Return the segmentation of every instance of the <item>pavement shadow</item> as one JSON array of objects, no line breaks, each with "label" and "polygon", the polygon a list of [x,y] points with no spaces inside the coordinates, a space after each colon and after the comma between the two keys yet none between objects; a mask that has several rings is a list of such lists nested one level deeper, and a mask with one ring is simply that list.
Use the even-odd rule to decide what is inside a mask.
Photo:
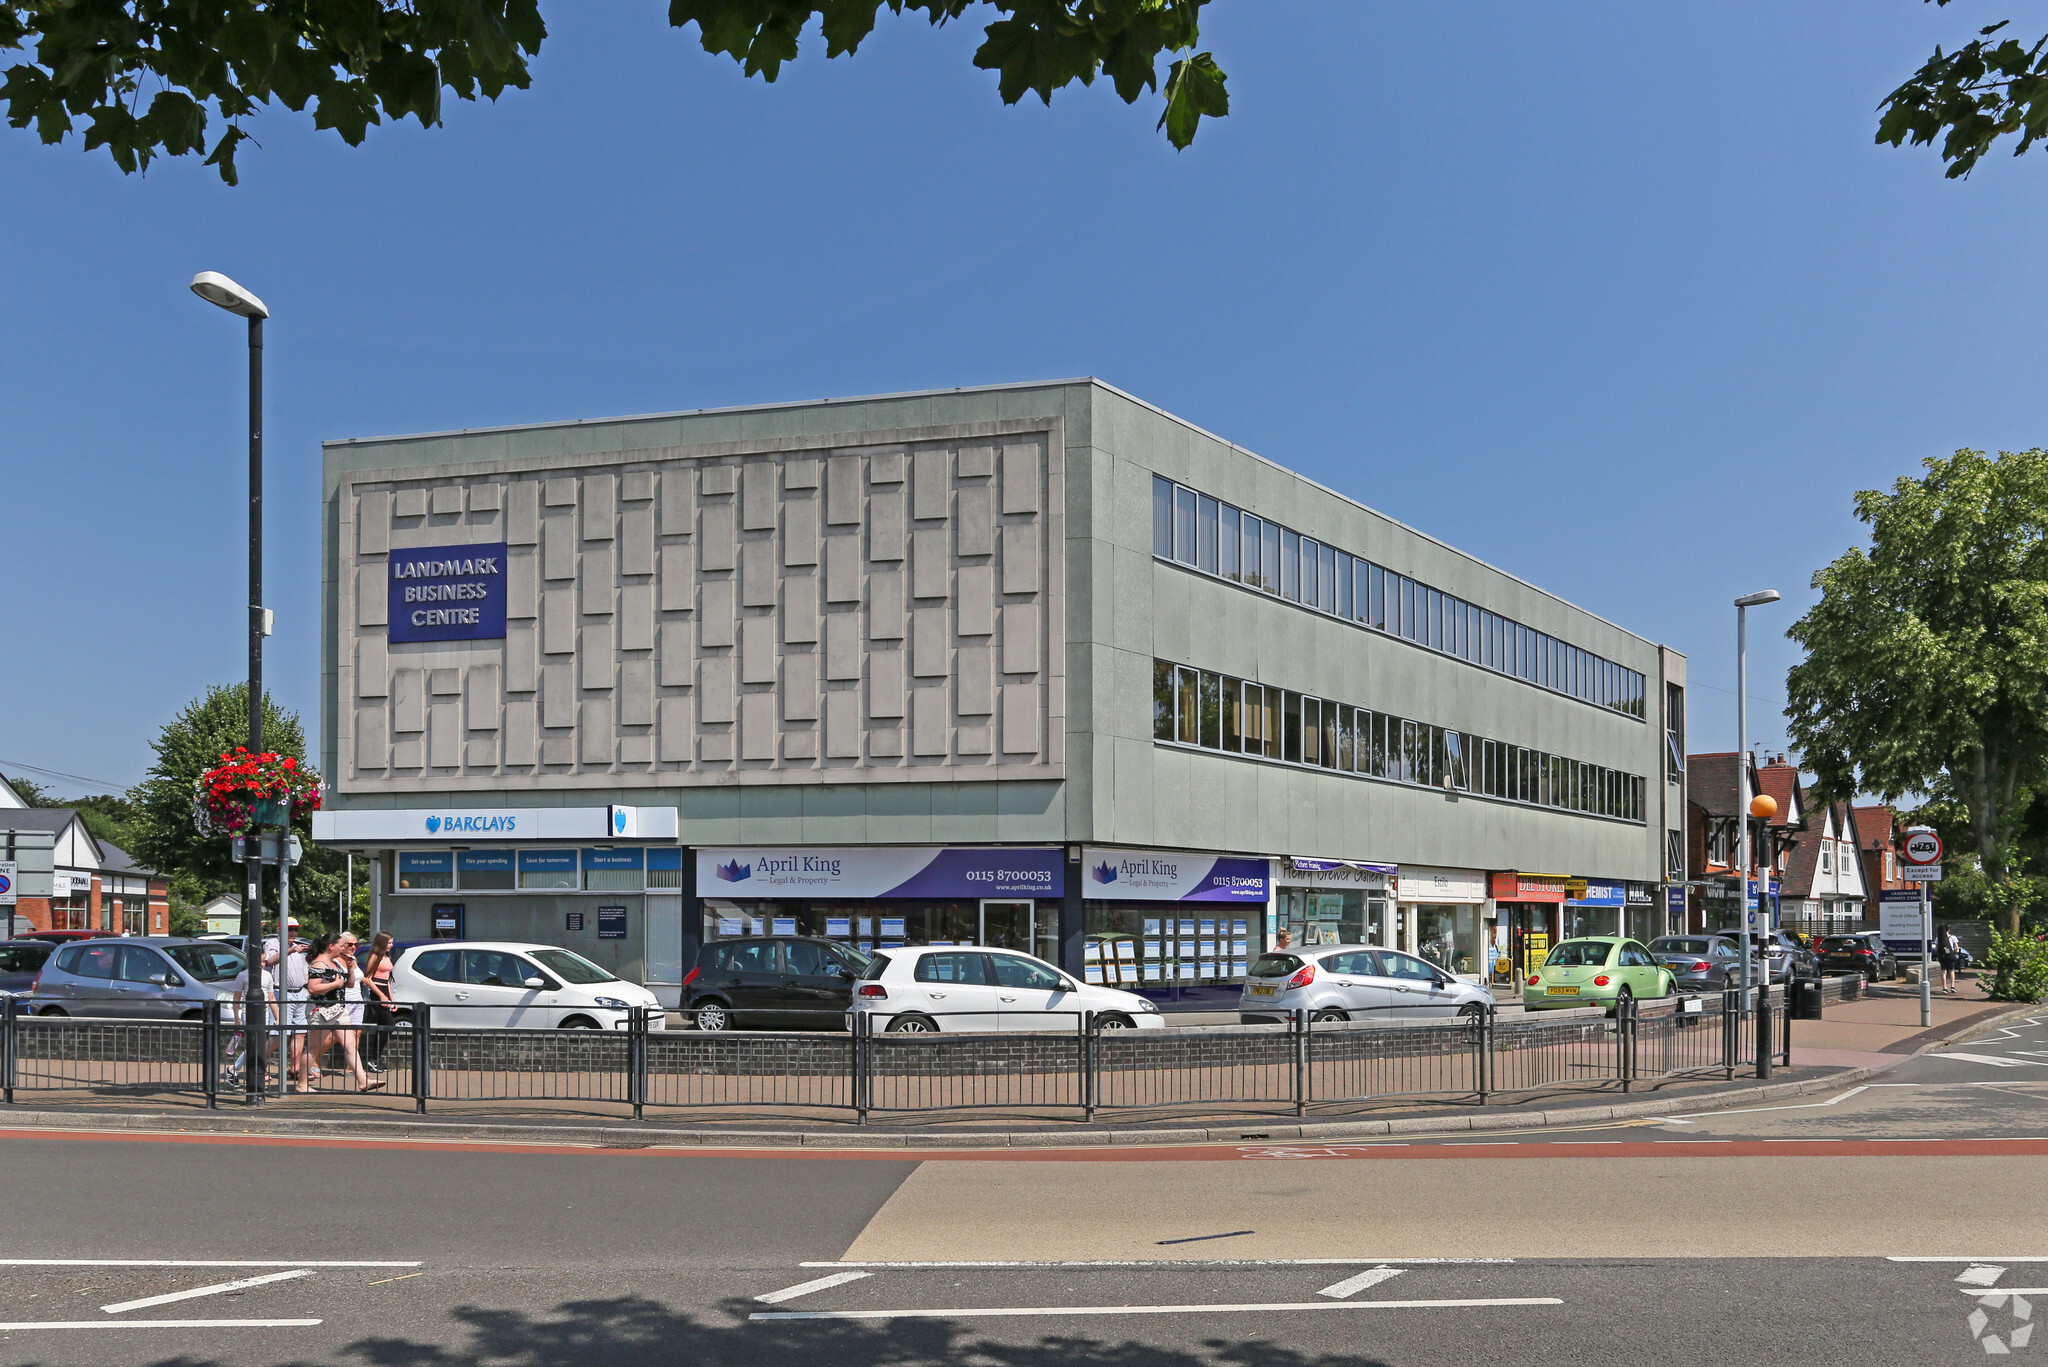
[{"label": "pavement shadow", "polygon": [[[629,1296],[563,1302],[544,1314],[469,1306],[452,1308],[450,1333],[431,1342],[392,1334],[365,1336],[343,1346],[330,1357],[295,1361],[289,1367],[581,1367],[899,1367],[970,1363],[978,1367],[1389,1367],[1384,1359],[1350,1354],[1304,1353],[1269,1341],[1206,1339],[1187,1349],[1080,1335],[1045,1335],[1007,1341],[966,1331],[962,1324],[938,1320],[749,1322],[744,1317],[761,1306],[741,1298],[722,1305],[727,1321],[681,1313],[652,1298]],[[218,1367],[212,1359],[185,1355],[161,1360],[150,1367]]]}]

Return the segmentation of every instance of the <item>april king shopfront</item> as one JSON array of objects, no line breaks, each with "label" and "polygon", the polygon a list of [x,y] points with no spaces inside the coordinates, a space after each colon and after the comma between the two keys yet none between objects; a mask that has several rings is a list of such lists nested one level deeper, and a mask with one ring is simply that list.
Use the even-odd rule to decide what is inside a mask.
[{"label": "april king shopfront", "polygon": [[1236,1005],[1248,966],[1264,949],[1272,913],[1273,886],[1269,860],[1160,851],[1090,847],[1083,849],[1084,925],[1083,973],[1086,980],[1136,991],[1170,1009],[1228,1008]]}]

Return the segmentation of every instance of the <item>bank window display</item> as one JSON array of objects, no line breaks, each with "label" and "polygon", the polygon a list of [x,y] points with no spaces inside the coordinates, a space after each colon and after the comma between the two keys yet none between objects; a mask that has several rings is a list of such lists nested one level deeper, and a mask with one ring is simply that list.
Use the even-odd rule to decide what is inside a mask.
[{"label": "bank window display", "polygon": [[1419,785],[1480,793],[1496,799],[1639,823],[1645,820],[1645,781],[1642,777],[1449,728],[1155,659],[1153,691],[1156,741]]},{"label": "bank window display", "polygon": [[614,848],[610,849],[584,849],[581,853],[584,890],[592,891],[639,891],[644,885],[644,852],[637,848]]},{"label": "bank window display", "polygon": [[455,885],[454,854],[447,851],[429,852],[401,852],[397,858],[397,888],[408,891],[452,889]]},{"label": "bank window display", "polygon": [[512,890],[516,884],[516,852],[509,850],[472,850],[456,852],[456,871],[460,886],[466,891]]},{"label": "bank window display", "polygon": [[517,852],[518,887],[522,890],[551,891],[573,891],[579,888],[581,880],[577,850],[572,849],[560,850],[522,850]]},{"label": "bank window display", "polygon": [[1415,920],[1415,944],[1420,957],[1453,974],[1471,974],[1484,972],[1481,947],[1480,906],[1475,904],[1420,904],[1409,908]]},{"label": "bank window display", "polygon": [[1261,919],[1248,908],[1197,902],[1124,904],[1091,901],[1085,905],[1084,981],[1177,998],[1201,995],[1204,989],[1229,989],[1233,995],[1243,982],[1249,962],[1262,950]]},{"label": "bank window display", "polygon": [[1154,556],[1411,641],[1416,644],[1640,720],[1646,719],[1646,680],[1638,672],[1227,504],[1155,475],[1153,487]]}]

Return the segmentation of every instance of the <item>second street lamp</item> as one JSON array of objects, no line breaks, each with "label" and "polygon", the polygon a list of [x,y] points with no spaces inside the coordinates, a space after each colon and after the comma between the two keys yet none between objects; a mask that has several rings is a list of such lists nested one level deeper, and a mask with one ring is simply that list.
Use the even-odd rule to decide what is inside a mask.
[{"label": "second street lamp", "polygon": [[[247,319],[249,356],[248,609],[248,748],[253,755],[262,752],[263,695],[262,676],[263,639],[270,632],[270,614],[262,605],[262,387],[263,325],[270,312],[260,299],[223,274],[207,271],[194,276],[190,289],[206,301]],[[244,1046],[246,1066],[246,1101],[253,1105],[263,1099],[263,999],[261,991],[261,831],[251,828],[246,845],[245,885],[241,920],[248,987],[245,999]],[[281,954],[286,927],[280,926]]]},{"label": "second street lamp", "polygon": [[[1753,1010],[1751,956],[1753,948],[1758,954],[1761,993],[1754,1006],[1768,1012],[1768,958],[1762,952],[1761,936],[1750,900],[1750,804],[1746,718],[1746,610],[1778,601],[1781,596],[1776,590],[1763,590],[1734,599],[1737,611],[1738,803],[1738,849],[1737,872],[1742,924],[1741,1010]],[[1760,1033],[1757,1068],[1761,1074],[1768,1068],[1767,1048]],[[1768,879],[1760,880],[1757,893],[1759,903]]]}]

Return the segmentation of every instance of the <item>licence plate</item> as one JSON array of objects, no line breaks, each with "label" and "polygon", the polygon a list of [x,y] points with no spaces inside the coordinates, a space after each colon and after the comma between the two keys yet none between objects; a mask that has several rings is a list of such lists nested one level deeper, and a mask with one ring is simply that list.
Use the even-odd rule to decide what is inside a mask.
[{"label": "licence plate", "polygon": [[1276,989],[1271,985],[1253,985],[1248,988],[1249,995],[1269,997],[1275,995]]},{"label": "licence plate", "polygon": [[1579,995],[1579,988],[1575,986],[1549,986],[1546,991],[1550,995]]}]

